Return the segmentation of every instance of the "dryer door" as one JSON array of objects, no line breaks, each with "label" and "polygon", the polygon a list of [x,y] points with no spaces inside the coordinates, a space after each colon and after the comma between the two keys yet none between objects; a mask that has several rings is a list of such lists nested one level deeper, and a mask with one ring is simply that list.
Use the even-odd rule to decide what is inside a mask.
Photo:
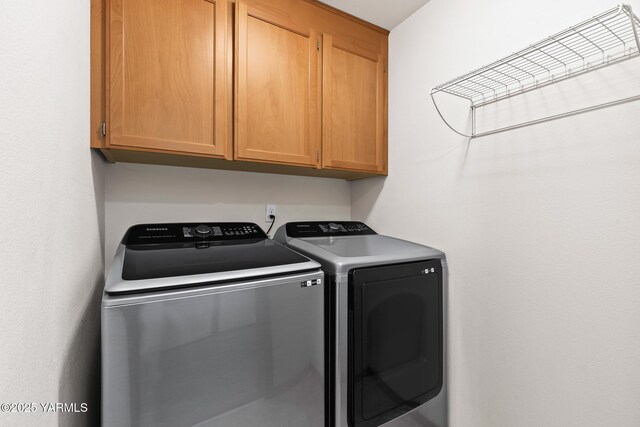
[{"label": "dryer door", "polygon": [[352,271],[349,278],[349,322],[348,411],[349,425],[353,427],[367,427],[378,426],[413,409],[437,395],[442,388],[443,344],[442,270],[439,259],[418,262],[359,269]]}]

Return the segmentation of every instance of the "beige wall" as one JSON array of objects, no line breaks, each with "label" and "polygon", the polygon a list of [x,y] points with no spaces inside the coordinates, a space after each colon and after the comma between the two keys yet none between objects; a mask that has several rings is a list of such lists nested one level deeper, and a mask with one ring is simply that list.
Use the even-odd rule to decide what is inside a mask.
[{"label": "beige wall", "polygon": [[246,221],[255,222],[266,230],[269,224],[265,223],[265,203],[277,204],[277,220],[271,235],[275,232],[278,226],[288,221],[316,219],[350,219],[350,185],[344,180],[189,168],[118,163],[114,165],[107,165],[105,205],[106,213],[105,231],[106,235],[105,257],[108,265],[113,257],[118,243],[129,226],[138,223],[198,221]]},{"label": "beige wall", "polygon": [[[89,2],[64,1],[7,1],[0,6],[0,142],[3,151],[0,157],[0,234],[2,238],[0,253],[0,403],[37,403],[38,412],[34,414],[0,412],[0,426],[97,425],[99,410],[99,312],[103,272],[103,162],[89,151]],[[88,403],[89,414],[70,415],[42,412],[39,403]]]},{"label": "beige wall", "polygon": [[[471,141],[452,133],[439,119],[427,95],[433,86],[526,46],[615,5],[605,0],[516,2],[505,0],[433,0],[393,30],[390,37],[389,177],[352,183],[352,218],[368,221],[376,230],[434,246],[447,252],[450,270],[450,331],[451,425],[457,427],[636,426],[640,424],[640,180],[640,101]],[[537,117],[551,112],[640,93],[640,58],[521,99],[514,98],[485,113],[481,125]],[[469,126],[468,108],[441,98],[444,111],[458,127]],[[640,14],[640,1],[631,3]]]}]

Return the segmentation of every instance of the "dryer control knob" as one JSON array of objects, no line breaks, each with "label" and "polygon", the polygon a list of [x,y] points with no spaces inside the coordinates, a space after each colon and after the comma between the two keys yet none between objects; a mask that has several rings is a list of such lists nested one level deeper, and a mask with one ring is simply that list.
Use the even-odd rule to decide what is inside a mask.
[{"label": "dryer control knob", "polygon": [[202,224],[195,227],[195,232],[196,232],[198,236],[205,237],[210,235],[212,231],[210,227]]},{"label": "dryer control knob", "polygon": [[331,232],[339,231],[340,230],[340,226],[338,224],[334,223],[329,223],[329,228]]}]

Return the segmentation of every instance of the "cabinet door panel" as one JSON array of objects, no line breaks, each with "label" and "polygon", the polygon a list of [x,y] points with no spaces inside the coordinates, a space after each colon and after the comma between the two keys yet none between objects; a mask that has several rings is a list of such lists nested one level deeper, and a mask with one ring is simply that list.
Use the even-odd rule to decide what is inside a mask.
[{"label": "cabinet door panel", "polygon": [[226,53],[227,9],[225,1],[185,0],[111,0],[109,6],[109,113],[109,143],[113,146],[124,146],[224,156],[228,153],[227,122]]},{"label": "cabinet door panel", "polygon": [[236,158],[303,165],[316,165],[320,130],[319,126],[318,37],[316,32],[310,29],[298,28],[292,23],[281,21],[277,18],[249,9],[245,3],[238,3],[237,39],[238,43],[237,72],[237,131]]},{"label": "cabinet door panel", "polygon": [[384,66],[381,54],[363,51],[330,36],[324,34],[323,59],[323,165],[327,167],[380,172],[384,172],[384,109],[385,103]]}]

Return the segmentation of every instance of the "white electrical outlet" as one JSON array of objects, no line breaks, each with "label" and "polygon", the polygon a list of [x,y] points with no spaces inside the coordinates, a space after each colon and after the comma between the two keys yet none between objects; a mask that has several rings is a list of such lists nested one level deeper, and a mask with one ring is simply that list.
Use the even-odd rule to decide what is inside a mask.
[{"label": "white electrical outlet", "polygon": [[265,222],[268,223],[274,222],[273,221],[270,217],[272,214],[275,218],[276,214],[277,206],[274,204],[266,204],[265,207]]}]

